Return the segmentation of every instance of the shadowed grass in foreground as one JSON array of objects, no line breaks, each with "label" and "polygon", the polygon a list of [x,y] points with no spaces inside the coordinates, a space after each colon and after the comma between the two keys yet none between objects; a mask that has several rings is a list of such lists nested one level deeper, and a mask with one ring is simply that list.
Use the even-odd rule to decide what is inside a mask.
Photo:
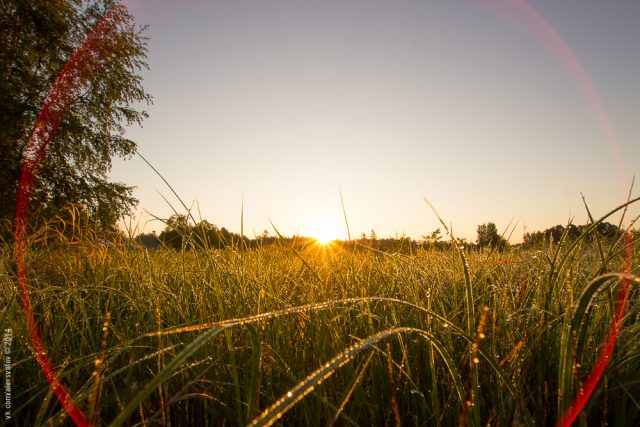
[{"label": "shadowed grass in foreground", "polygon": [[[277,245],[249,250],[140,251],[124,243],[106,247],[77,232],[74,241],[63,240],[47,247],[33,245],[28,254],[29,278],[35,315],[61,377],[86,415],[102,424],[244,425],[277,423],[301,425],[349,424],[356,425],[457,425],[461,420],[470,425],[553,424],[569,405],[593,365],[608,332],[621,275],[603,273],[625,271],[621,241],[560,240],[529,251],[516,248],[500,253],[419,250],[408,254],[346,249],[339,244],[298,248]],[[638,260],[634,258],[630,266],[631,289],[616,348],[600,383],[578,419],[581,424],[633,425],[640,423],[640,301],[638,297]],[[3,300],[0,315],[4,328],[12,328],[13,419],[20,425],[69,424],[30,352],[13,273],[10,247],[2,249]]]}]

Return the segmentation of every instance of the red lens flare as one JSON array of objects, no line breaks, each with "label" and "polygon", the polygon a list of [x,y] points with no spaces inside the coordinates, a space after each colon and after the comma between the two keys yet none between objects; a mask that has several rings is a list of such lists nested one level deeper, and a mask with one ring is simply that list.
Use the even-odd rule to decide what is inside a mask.
[{"label": "red lens flare", "polygon": [[64,66],[57,77],[39,113],[23,158],[19,184],[17,194],[15,240],[16,250],[15,255],[18,283],[31,344],[36,360],[55,394],[66,412],[77,426],[90,426],[82,411],[77,407],[68,391],[59,379],[56,371],[47,353],[47,349],[42,340],[39,328],[34,316],[30,296],[25,263],[26,241],[26,227],[31,195],[35,179],[44,161],[47,148],[64,116],[71,106],[75,98],[106,61],[110,59],[114,53],[109,47],[119,31],[122,18],[128,13],[123,5],[115,5],[97,22]]},{"label": "red lens flare", "polygon": [[586,378],[583,386],[569,407],[562,416],[556,425],[558,427],[570,427],[582,410],[595,389],[600,379],[613,352],[625,312],[630,286],[630,280],[628,275],[630,275],[633,256],[633,239],[628,231],[624,237],[625,267],[625,272],[627,275],[622,278],[621,284],[615,305],[614,315],[610,323],[608,333],[605,339],[604,345],[597,357],[596,363]]},{"label": "red lens flare", "polygon": [[[15,254],[18,283],[31,344],[36,360],[55,394],[67,413],[77,426],[89,426],[85,415],[76,405],[66,387],[61,382],[49,357],[33,312],[27,278],[25,259],[26,246],[26,226],[31,195],[35,179],[45,159],[46,150],[65,114],[72,105],[73,100],[112,55],[108,41],[117,35],[121,18],[126,12],[125,6],[117,4],[110,9],[95,25],[62,69],[45,101],[34,126],[31,137],[23,158],[19,185],[17,194]],[[597,91],[588,74],[577,58],[557,32],[526,0],[475,0],[494,5],[496,10],[538,39],[557,57],[577,89],[586,99],[601,125],[605,139],[613,151],[622,183],[624,175],[624,168],[616,136],[605,108]],[[620,287],[608,333],[595,365],[587,376],[582,390],[556,425],[562,427],[570,426],[579,414],[595,389],[606,367],[614,348],[624,315],[631,280],[624,278]],[[629,234],[625,238],[625,256],[627,271],[629,273],[633,254]]]},{"label": "red lens flare", "polygon": [[599,122],[605,142],[609,145],[618,174],[620,191],[622,196],[626,196],[625,191],[625,171],[623,158],[619,146],[619,141],[604,104],[594,84],[587,71],[574,53],[553,26],[525,0],[474,0],[475,2],[488,7],[503,19],[511,23],[516,27],[530,35],[548,51],[551,55],[555,57],[565,72],[568,78],[577,91],[584,99]]},{"label": "red lens flare", "polygon": [[[608,114],[595,86],[586,70],[573,52],[552,25],[525,0],[474,0],[477,2],[488,5],[503,18],[513,23],[520,29],[530,34],[546,48],[552,55],[556,57],[564,69],[572,83],[585,99],[600,123],[605,140],[612,150],[619,177],[621,194],[624,194],[624,164],[620,151],[617,137]],[[584,385],[567,410],[560,418],[557,427],[567,427],[571,425],[591,396],[601,377],[613,351],[624,314],[631,281],[627,278],[622,280],[615,307],[615,313],[609,326],[609,331],[595,365],[586,378]],[[625,236],[625,263],[629,274],[632,258],[632,248],[628,232]]]}]

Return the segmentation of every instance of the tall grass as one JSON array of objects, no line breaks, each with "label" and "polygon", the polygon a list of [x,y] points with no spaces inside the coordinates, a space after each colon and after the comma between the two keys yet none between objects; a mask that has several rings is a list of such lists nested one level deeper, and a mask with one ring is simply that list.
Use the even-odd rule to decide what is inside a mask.
[{"label": "tall grass", "polygon": [[[568,407],[594,362],[607,334],[620,276],[606,272],[624,272],[622,241],[560,240],[529,250],[514,248],[502,253],[470,252],[453,245],[450,251],[418,250],[410,255],[341,248],[339,244],[301,248],[277,245],[248,250],[141,251],[124,242],[112,245],[99,244],[85,228],[34,243],[28,251],[29,280],[34,311],[51,356],[78,405],[104,425],[265,425],[276,423],[291,425],[459,425],[553,424]],[[631,290],[617,344],[603,378],[579,419],[580,424],[640,425],[640,300],[638,296],[638,259],[634,257],[630,268]],[[14,276],[11,246],[2,247],[0,323],[13,329],[13,420],[20,425],[70,424],[39,370],[30,351]]]}]

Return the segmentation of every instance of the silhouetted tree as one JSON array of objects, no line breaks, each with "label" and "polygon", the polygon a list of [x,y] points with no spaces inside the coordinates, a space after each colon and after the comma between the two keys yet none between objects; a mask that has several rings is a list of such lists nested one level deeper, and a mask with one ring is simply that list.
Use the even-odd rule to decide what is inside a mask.
[{"label": "silhouetted tree", "polygon": [[147,249],[158,249],[162,243],[156,233],[152,232],[153,233],[145,233],[138,235],[135,239],[135,241]]},{"label": "silhouetted tree", "polygon": [[539,231],[534,231],[536,232],[528,232],[524,234],[523,239],[523,246],[529,247],[537,245],[543,242],[544,240],[544,233]]},{"label": "silhouetted tree", "polygon": [[479,225],[477,229],[477,245],[481,248],[486,247],[490,247],[494,249],[502,250],[507,246],[508,242],[498,234],[497,226],[492,222],[483,224]]},{"label": "silhouetted tree", "polygon": [[[525,233],[523,237],[523,246],[533,246],[542,244],[544,242],[553,242],[558,243],[564,238],[570,241],[577,239],[587,230],[588,225],[581,225],[577,226],[572,224],[566,226],[558,225],[549,228],[543,231],[538,231],[530,233]],[[596,233],[600,236],[606,239],[615,239],[621,236],[622,232],[617,226],[607,222],[603,222],[598,224],[589,234],[583,237],[588,241],[592,241],[595,237]]]},{"label": "silhouetted tree", "polygon": [[617,226],[607,222],[603,222],[596,225],[596,231],[602,236],[606,238],[613,239],[620,237],[622,234],[622,232]]},{"label": "silhouetted tree", "polygon": [[159,234],[159,240],[166,246],[176,249],[182,249],[185,242],[188,237],[189,233],[188,218],[183,215],[173,214],[166,222],[165,229]]},{"label": "silhouetted tree", "polygon": [[423,239],[428,243],[438,243],[442,238],[442,233],[440,228],[435,229],[430,235],[426,236],[423,236]]},{"label": "silhouetted tree", "polygon": [[174,214],[166,222],[165,228],[157,238],[168,247],[179,250],[188,249],[219,249],[228,247],[241,248],[256,247],[258,243],[263,244],[267,242],[271,243],[276,239],[268,237],[268,232],[252,241],[236,233],[231,232],[224,227],[219,228],[215,225],[203,220],[194,225],[189,222],[189,216]]}]

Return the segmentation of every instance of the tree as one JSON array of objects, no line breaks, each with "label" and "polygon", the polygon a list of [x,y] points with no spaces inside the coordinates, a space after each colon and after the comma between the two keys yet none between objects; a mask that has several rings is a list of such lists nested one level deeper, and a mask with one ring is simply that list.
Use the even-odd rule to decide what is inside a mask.
[{"label": "tree", "polygon": [[544,233],[540,231],[536,231],[532,233],[528,232],[523,235],[523,246],[528,247],[532,247],[540,244],[544,241],[545,237]]},{"label": "tree", "polygon": [[477,238],[476,242],[479,247],[490,247],[493,249],[497,249],[501,250],[505,248],[508,243],[503,237],[498,234],[497,226],[492,222],[483,224],[479,225],[477,229]]},{"label": "tree", "polygon": [[135,238],[135,242],[141,245],[145,248],[154,250],[159,248],[162,243],[156,233],[152,232],[153,233],[143,233],[139,235]]},{"label": "tree", "polygon": [[[219,228],[215,225],[203,220],[195,224],[190,223],[189,216],[185,215],[175,214],[165,221],[166,226],[157,238],[158,242],[163,244],[168,247],[178,250],[201,249],[219,249],[227,247],[248,247],[251,242],[246,238],[237,233],[231,232],[224,227]],[[268,237],[268,232],[266,229],[262,235],[256,238],[253,243],[261,242],[261,244],[268,243],[276,238]]]},{"label": "tree", "polygon": [[596,229],[597,233],[606,238],[611,239],[619,238],[623,233],[623,231],[615,225],[608,222],[603,222],[596,225]]},{"label": "tree", "polygon": [[440,228],[435,229],[430,235],[426,236],[423,236],[423,239],[428,243],[432,243],[437,244],[442,238],[442,233]]},{"label": "tree", "polygon": [[0,113],[0,220],[13,222],[21,164],[36,118],[58,75],[88,32],[109,10],[116,29],[95,48],[103,59],[98,73],[93,73],[82,86],[82,91],[73,98],[50,142],[31,197],[31,210],[45,219],[71,203],[81,205],[102,230],[114,229],[118,218],[136,204],[131,188],[123,183],[108,182],[112,156],[126,157],[135,154],[136,144],[124,137],[125,126],[141,123],[148,114],[133,107],[141,102],[151,103],[151,98],[144,90],[139,72],[146,68],[146,39],[142,34],[144,28],[137,27],[125,7],[112,0],[87,1],[79,0],[5,0],[0,3]]},{"label": "tree", "polygon": [[[577,226],[569,223],[567,226],[557,225],[549,228],[543,231],[538,231],[531,233],[525,233],[523,237],[523,245],[528,246],[540,245],[544,242],[560,242],[563,238],[570,241],[577,239],[585,233],[589,226],[589,224]],[[611,240],[622,237],[623,231],[617,226],[607,222],[597,223],[594,229],[583,237],[588,241],[594,241],[596,234],[606,239]]]}]

